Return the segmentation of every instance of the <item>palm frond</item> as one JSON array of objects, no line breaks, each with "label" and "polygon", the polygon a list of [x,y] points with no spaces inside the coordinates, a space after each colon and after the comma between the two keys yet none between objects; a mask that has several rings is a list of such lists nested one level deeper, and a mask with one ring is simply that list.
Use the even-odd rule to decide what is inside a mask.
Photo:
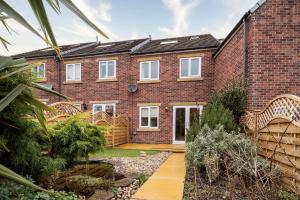
[{"label": "palm frond", "polygon": [[70,98],[57,92],[44,86],[37,83],[32,83],[31,86],[32,87],[37,89],[43,91],[59,96],[66,99],[68,99]]},{"label": "palm frond", "polygon": [[0,101],[0,112],[5,108],[19,95],[27,88],[27,86],[23,84],[20,84],[10,92],[3,98]]},{"label": "palm frond", "polygon": [[101,30],[92,22],[82,13],[72,1],[73,0],[58,0],[62,3],[71,11],[75,14],[83,21],[92,28],[96,31],[103,36],[107,38],[110,38]]},{"label": "palm frond", "polygon": [[48,44],[51,45],[47,40],[26,21],[24,17],[23,17],[8,4],[3,0],[0,0],[0,10],[6,14],[7,16],[8,17],[13,19],[26,28],[36,35]]},{"label": "palm frond", "polygon": [[43,1],[38,0],[28,0],[29,3],[35,15],[44,34],[46,39],[48,39],[48,35],[49,37],[51,42],[54,46],[58,46],[52,29],[44,6]]},{"label": "palm frond", "polygon": [[51,7],[52,7],[52,8],[56,13],[60,13],[60,8],[59,1],[57,0],[47,0],[48,5]]},{"label": "palm frond", "polygon": [[0,164],[0,176],[6,178],[7,178],[21,184],[35,189],[41,191],[48,192],[48,191],[34,184],[28,180],[22,177],[16,173],[4,166],[5,165]]},{"label": "palm frond", "polygon": [[10,43],[2,37],[0,35],[0,41],[7,51],[8,49],[8,45],[11,45],[11,43]]}]

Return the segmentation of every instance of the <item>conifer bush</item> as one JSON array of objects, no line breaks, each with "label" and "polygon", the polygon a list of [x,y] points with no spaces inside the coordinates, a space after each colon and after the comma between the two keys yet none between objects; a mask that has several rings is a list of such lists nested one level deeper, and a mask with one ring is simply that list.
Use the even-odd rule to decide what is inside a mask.
[{"label": "conifer bush", "polygon": [[51,146],[50,155],[55,158],[63,158],[66,160],[67,166],[73,165],[75,161],[81,158],[88,158],[89,153],[92,153],[104,148],[105,144],[105,140],[103,131],[96,125],[80,120],[79,116],[74,116],[65,121],[57,123],[51,128],[50,132],[50,136]]}]

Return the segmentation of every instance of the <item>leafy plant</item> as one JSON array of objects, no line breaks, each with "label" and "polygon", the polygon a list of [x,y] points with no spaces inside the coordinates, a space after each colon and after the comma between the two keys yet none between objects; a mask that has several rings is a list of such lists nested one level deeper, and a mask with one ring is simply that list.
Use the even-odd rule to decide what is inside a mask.
[{"label": "leafy plant", "polygon": [[274,187],[279,186],[280,176],[281,176],[277,168],[270,169],[270,162],[258,156],[256,145],[242,134],[238,134],[234,132],[228,133],[224,130],[223,126],[219,125],[214,129],[210,129],[206,124],[199,132],[194,141],[186,144],[186,160],[187,167],[194,166],[198,171],[204,168],[208,179],[211,183],[221,176],[226,176],[228,181],[234,183],[232,187],[241,187],[245,194],[250,195],[247,197],[252,198],[251,195],[257,195],[266,199],[271,196],[277,195],[276,193],[272,192]]},{"label": "leafy plant", "polygon": [[58,123],[51,128],[50,132],[51,148],[50,155],[53,157],[60,157],[66,159],[67,165],[71,165],[78,159],[83,157],[87,159],[90,153],[96,152],[96,151],[104,148],[105,144],[105,140],[104,135],[100,128],[96,125],[81,121],[78,116],[74,116],[65,121]]},{"label": "leafy plant", "polygon": [[237,124],[239,124],[241,116],[243,115],[246,109],[247,105],[247,93],[246,88],[245,88],[237,83],[233,82],[230,87],[228,87],[224,89],[217,93],[216,92],[212,95],[210,99],[209,104],[221,104],[227,109],[231,111],[234,117],[236,125]]},{"label": "leafy plant", "polygon": [[[40,85],[29,79],[22,79],[28,84],[25,84],[21,81],[16,81],[10,77],[17,75],[24,74],[23,72],[31,68],[25,59],[20,59],[14,60],[10,57],[6,57],[0,56],[0,92],[1,96],[0,105],[0,111],[3,117],[4,115],[10,112],[3,112],[9,105],[19,101],[26,109],[27,107],[26,117],[34,115],[39,121],[45,130],[46,130],[44,123],[45,119],[42,111],[49,109],[46,105],[31,96],[31,87],[32,87],[59,95],[59,94]],[[15,10],[7,3],[3,0],[0,0],[0,21],[9,33],[11,28],[7,24],[7,19],[11,18],[39,37],[52,47],[59,54],[61,50],[57,47],[57,43],[47,16],[46,10],[43,4],[43,1],[30,0],[28,1],[37,19],[44,36],[43,36],[37,31]],[[103,36],[108,38],[105,33],[101,30],[84,15],[75,5],[71,0],[47,0],[47,3],[55,12],[60,13],[60,6],[59,2],[63,3],[65,6],[80,18],[87,24]],[[25,184],[39,190],[44,190],[11,171],[0,163],[0,176],[8,178],[22,184]],[[21,129],[5,122],[5,120],[13,121],[14,120],[20,120],[25,117],[16,115],[11,118],[0,118],[1,125],[17,128]],[[5,145],[9,141],[0,134],[0,152],[3,152],[3,148],[6,152],[10,152],[10,149]],[[8,49],[9,42],[4,38],[0,36],[0,41],[5,48]]]},{"label": "leafy plant", "polygon": [[[81,198],[73,193],[69,193],[62,191],[57,191],[51,190],[48,192],[38,192],[34,191],[31,187],[28,187],[21,185],[15,183],[6,179],[0,179],[0,199],[5,200],[17,199],[24,200],[76,200],[80,200]],[[28,181],[31,182],[33,181],[29,178],[27,178]]]},{"label": "leafy plant", "polygon": [[[4,0],[0,0],[0,22],[4,25],[8,32],[10,32],[10,28],[7,23],[7,19],[12,18],[28,30],[43,40],[43,41],[51,46],[59,52],[57,42],[49,20],[47,14],[44,4],[42,0],[37,1],[35,0],[27,0],[38,22],[43,33],[43,35],[38,32],[25,18],[6,2]],[[46,1],[50,8],[52,8],[56,13],[60,13],[60,3],[62,4],[89,26],[103,36],[107,38],[109,37],[92,22],[81,12],[73,2],[72,0],[48,0]],[[0,41],[6,49],[9,43],[6,39],[0,36]]]},{"label": "leafy plant", "polygon": [[225,108],[222,104],[218,103],[213,103],[206,107],[204,111],[203,112],[201,119],[201,126],[202,128],[205,124],[212,129],[216,128],[217,126],[221,124],[227,132],[236,131],[237,131],[237,127],[238,128],[234,120],[234,117],[231,111],[230,110]]},{"label": "leafy plant", "polygon": [[137,178],[139,182],[139,186],[141,186],[147,181],[149,177],[147,175],[143,174],[139,174],[139,176]]}]

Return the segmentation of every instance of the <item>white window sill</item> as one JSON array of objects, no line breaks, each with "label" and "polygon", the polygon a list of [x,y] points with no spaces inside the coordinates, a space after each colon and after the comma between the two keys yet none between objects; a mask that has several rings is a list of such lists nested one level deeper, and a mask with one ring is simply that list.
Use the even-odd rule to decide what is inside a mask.
[{"label": "white window sill", "polygon": [[62,83],[64,84],[80,84],[83,82],[80,80],[68,80],[64,82]]},{"label": "white window sill", "polygon": [[159,83],[162,81],[160,80],[139,80],[141,81],[137,81],[137,83],[142,84],[146,84]]},{"label": "white window sill", "polygon": [[47,78],[37,78],[37,82],[39,83],[48,81],[45,79]]},{"label": "white window sill", "polygon": [[138,128],[137,131],[140,132],[158,132],[161,130],[158,128]]},{"label": "white window sill", "polygon": [[191,81],[201,81],[205,79],[202,77],[187,77],[185,78],[179,78],[176,80],[180,82]]},{"label": "white window sill", "polygon": [[99,79],[95,81],[97,82],[114,82],[118,80],[115,78],[108,78],[106,79]]}]

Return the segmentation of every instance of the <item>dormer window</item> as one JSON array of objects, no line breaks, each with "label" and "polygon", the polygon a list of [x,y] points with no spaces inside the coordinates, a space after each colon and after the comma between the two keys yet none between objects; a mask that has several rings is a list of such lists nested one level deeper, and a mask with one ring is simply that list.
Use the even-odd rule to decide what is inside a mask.
[{"label": "dormer window", "polygon": [[199,36],[192,36],[191,35],[190,40],[194,40],[199,39]]},{"label": "dormer window", "polygon": [[178,43],[178,41],[176,40],[170,40],[166,41],[163,41],[160,43],[161,45],[170,44]]},{"label": "dormer window", "polygon": [[115,44],[102,44],[96,47],[97,48],[103,48],[113,46]]}]

